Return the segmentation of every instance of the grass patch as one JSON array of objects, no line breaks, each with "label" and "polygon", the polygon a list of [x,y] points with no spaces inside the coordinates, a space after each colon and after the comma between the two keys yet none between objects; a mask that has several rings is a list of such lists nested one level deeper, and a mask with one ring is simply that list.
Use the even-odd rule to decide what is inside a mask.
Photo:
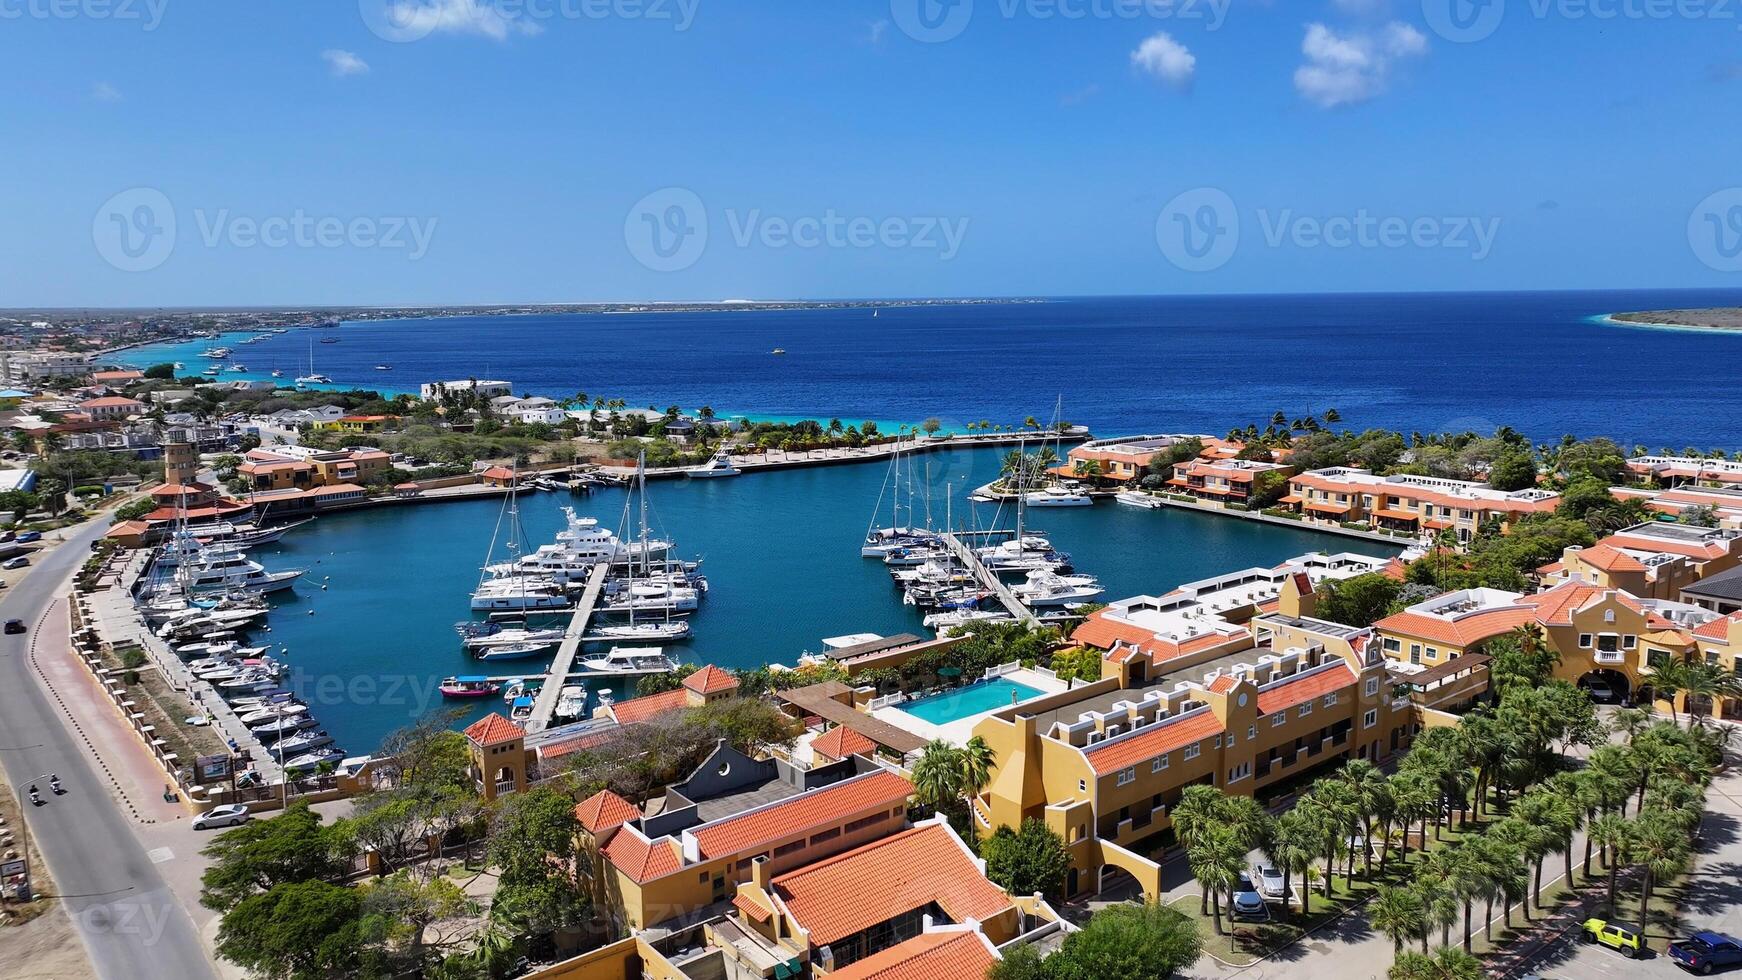
[{"label": "grass patch", "polygon": [[1196,922],[1203,951],[1222,961],[1237,966],[1248,966],[1298,940],[1309,933],[1343,915],[1362,902],[1371,892],[1372,886],[1358,880],[1354,889],[1347,888],[1340,878],[1332,886],[1332,895],[1327,898],[1316,887],[1310,898],[1310,912],[1304,915],[1294,909],[1286,918],[1278,916],[1276,906],[1271,907],[1273,919],[1266,923],[1234,923],[1223,909],[1223,934],[1217,934],[1213,915],[1200,914],[1200,897],[1195,895],[1181,896],[1168,904]]}]

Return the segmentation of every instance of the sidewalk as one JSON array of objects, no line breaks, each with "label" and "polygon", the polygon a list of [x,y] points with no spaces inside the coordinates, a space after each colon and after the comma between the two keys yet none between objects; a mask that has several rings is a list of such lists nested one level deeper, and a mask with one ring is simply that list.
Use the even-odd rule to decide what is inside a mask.
[{"label": "sidewalk", "polygon": [[179,803],[166,802],[162,796],[165,779],[162,769],[95,680],[74,655],[67,630],[68,600],[64,598],[53,601],[40,623],[33,624],[29,653],[30,666],[78,739],[88,748],[112,795],[135,823],[146,824],[186,819],[190,812]]}]

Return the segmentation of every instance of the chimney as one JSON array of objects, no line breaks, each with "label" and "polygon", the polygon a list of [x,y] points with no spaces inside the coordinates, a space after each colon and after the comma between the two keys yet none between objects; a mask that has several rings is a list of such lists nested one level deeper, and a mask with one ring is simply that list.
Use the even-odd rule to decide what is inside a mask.
[{"label": "chimney", "polygon": [[759,856],[753,859],[751,867],[751,883],[766,893],[772,894],[770,862],[768,856]]}]

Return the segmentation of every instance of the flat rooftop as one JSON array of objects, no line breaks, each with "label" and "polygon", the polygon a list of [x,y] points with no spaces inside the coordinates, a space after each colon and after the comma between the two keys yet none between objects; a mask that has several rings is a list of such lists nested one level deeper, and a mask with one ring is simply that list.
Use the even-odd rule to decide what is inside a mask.
[{"label": "flat rooftop", "polygon": [[730,793],[705,800],[695,801],[700,822],[704,823],[739,814],[757,807],[787,799],[802,794],[800,788],[778,778],[774,778],[766,782],[753,786],[738,789]]},{"label": "flat rooftop", "polygon": [[1142,687],[1115,690],[1035,714],[1038,732],[1045,733],[1056,723],[1073,724],[1085,712],[1107,712],[1117,702],[1139,702],[1152,691],[1170,692],[1183,681],[1201,681],[1206,674],[1219,670],[1226,675],[1237,663],[1255,664],[1259,658],[1274,653],[1269,647],[1251,647],[1245,650],[1192,666],[1172,669],[1153,677]]}]

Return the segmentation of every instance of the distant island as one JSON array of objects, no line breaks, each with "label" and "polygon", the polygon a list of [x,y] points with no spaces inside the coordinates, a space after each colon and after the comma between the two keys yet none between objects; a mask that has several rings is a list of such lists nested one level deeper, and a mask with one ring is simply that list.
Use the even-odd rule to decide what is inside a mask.
[{"label": "distant island", "polygon": [[1606,319],[1612,322],[1638,326],[1731,331],[1742,331],[1742,307],[1644,311],[1609,314]]}]

